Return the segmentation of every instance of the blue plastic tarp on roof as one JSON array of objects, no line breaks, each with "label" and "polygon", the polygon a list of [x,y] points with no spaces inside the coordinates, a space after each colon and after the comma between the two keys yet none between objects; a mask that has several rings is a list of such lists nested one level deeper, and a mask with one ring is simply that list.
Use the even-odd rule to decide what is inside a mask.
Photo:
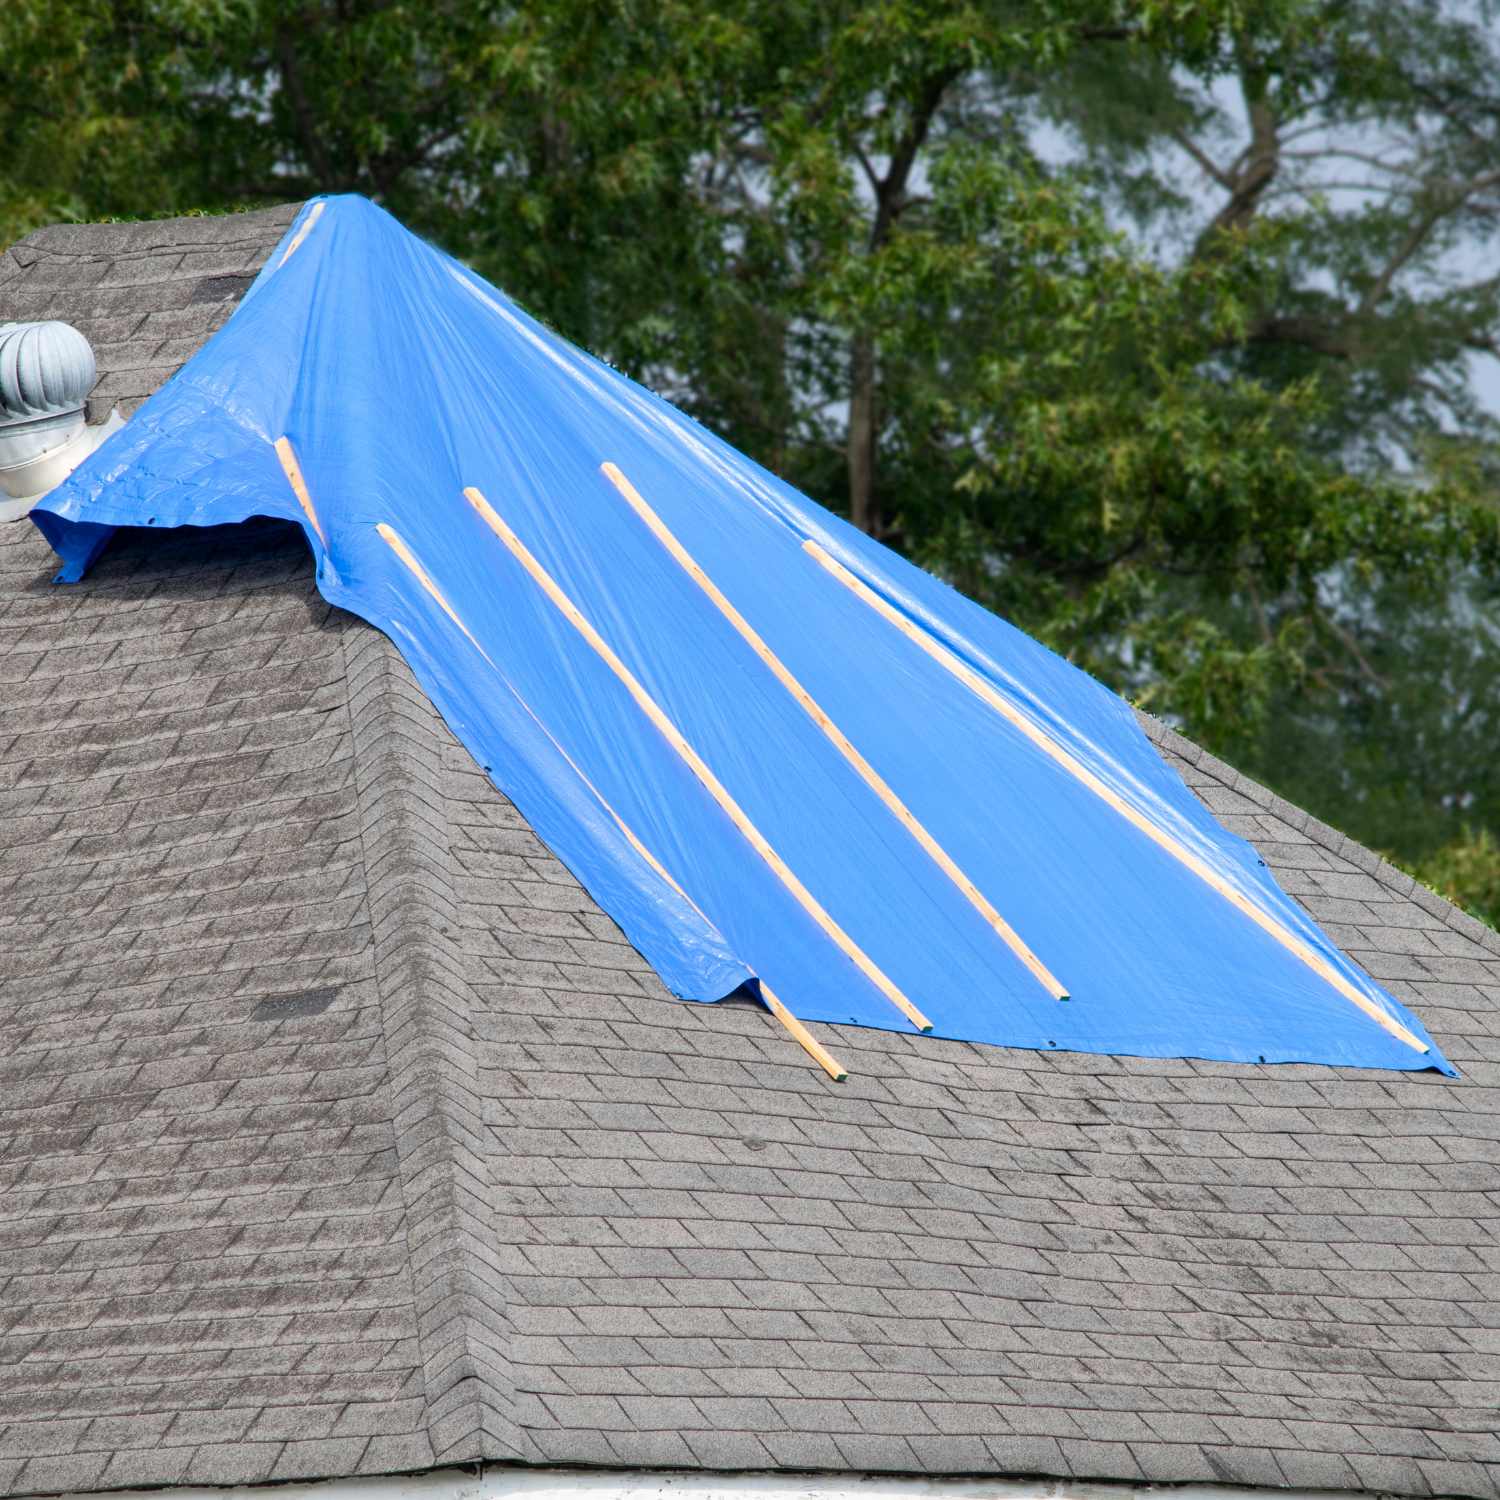
[{"label": "blue plastic tarp on roof", "polygon": [[76,579],[118,526],[211,525],[273,515],[304,526],[324,596],[389,633],[455,734],[679,996],[708,1001],[761,981],[802,1019],[911,1030],[908,1006],[946,1037],[1040,1049],[1451,1070],[1414,1016],[1350,962],[1281,890],[1247,843],[1223,830],[1155,752],[1120,699],[1058,657],[800,495],[661,400],[546,330],[486,283],[360,198],[308,204],[225,328],[32,515]]}]

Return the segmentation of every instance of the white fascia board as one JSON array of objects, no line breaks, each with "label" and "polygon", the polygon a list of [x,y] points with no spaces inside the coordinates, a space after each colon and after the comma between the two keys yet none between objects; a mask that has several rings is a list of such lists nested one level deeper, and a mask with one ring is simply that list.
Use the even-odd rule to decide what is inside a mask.
[{"label": "white fascia board", "polygon": [[[844,1474],[745,1474],[521,1468],[495,1465],[480,1470],[447,1468],[411,1475],[224,1487],[187,1487],[111,1493],[110,1500],[322,1500],[782,1500],[1271,1500],[1320,1500],[1337,1495],[1345,1500],[1354,1492],[1186,1484],[1182,1485],[1038,1479],[912,1479]],[[84,1493],[66,1500],[98,1500]]]}]

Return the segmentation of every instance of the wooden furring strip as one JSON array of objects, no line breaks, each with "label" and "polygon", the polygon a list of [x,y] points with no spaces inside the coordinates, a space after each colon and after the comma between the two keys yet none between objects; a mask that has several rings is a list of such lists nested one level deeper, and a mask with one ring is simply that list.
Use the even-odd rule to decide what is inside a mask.
[{"label": "wooden furring strip", "polygon": [[[712,925],[698,906],[641,841],[546,727],[504,674],[499,670],[460,618],[411,549],[395,530],[385,523],[377,523],[377,532],[428,593],[497,674],[519,704],[532,719],[618,827],[632,846],[660,877],[674,889],[705,923]],[[761,992],[770,1013],[835,1081],[845,1081],[847,1072],[762,981]]]},{"label": "wooden furring strip", "polygon": [[377,532],[398,557],[416,577],[418,581],[491,667],[494,663],[451,606],[403,539],[388,524],[381,522],[376,525]]},{"label": "wooden furring strip", "polygon": [[324,200],[319,200],[310,210],[301,227],[293,238],[277,265],[277,269],[284,265],[300,247],[321,216],[326,205]]},{"label": "wooden furring strip", "polygon": [[1423,1054],[1431,1050],[1415,1034],[1353,986],[1305,942],[1252,903],[1181,842],[1133,808],[1065,748],[1000,695],[995,689],[947,648],[889,604],[811,538],[802,546],[825,570],[923,650],[1042,751],[1164,851],[1186,867],[1395,1038]]},{"label": "wooden furring strip", "polygon": [[765,983],[761,980],[760,993],[769,1011],[804,1049],[825,1071],[836,1083],[845,1081],[848,1075],[843,1067],[814,1037],[803,1022],[792,1013]]},{"label": "wooden furring strip", "polygon": [[1069,993],[842,731],[706,573],[616,465],[606,461],[601,470],[660,543],[693,580],[897,820],[1054,1000],[1066,1000]]},{"label": "wooden furring strip", "polygon": [[497,667],[456,613],[402,538],[387,523],[377,523],[377,531],[489,665],[494,669],[523,710],[528,714],[636,850],[666,882],[672,886],[704,920],[709,921],[687,894],[645,846],[551,733],[503,673]]},{"label": "wooden furring strip", "polygon": [[931,1031],[932,1024],[829,914],[782,859],[688,741],[563,590],[476,488],[468,487],[463,491],[468,501],[548,598],[622,683],[643,713],[690,769],[741,834],[819,927],[885,997],[923,1032]]},{"label": "wooden furring strip", "polygon": [[299,503],[327,553],[327,540],[309,493],[306,483],[290,441],[285,435],[275,440],[274,447],[284,473]]}]

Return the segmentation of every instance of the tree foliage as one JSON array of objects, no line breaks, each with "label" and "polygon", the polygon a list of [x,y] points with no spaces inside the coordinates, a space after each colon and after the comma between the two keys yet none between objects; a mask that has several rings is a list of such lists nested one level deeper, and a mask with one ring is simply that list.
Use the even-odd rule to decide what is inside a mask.
[{"label": "tree foliage", "polygon": [[1457,881],[1482,881],[1484,829],[1500,828],[1490,709],[1500,670],[1495,416],[1476,395],[1476,363],[1500,356],[1500,277],[1481,253],[1500,212],[1500,66],[1487,0],[1198,0],[317,0],[11,0],[0,12],[0,243],[51,220],[228,208],[340,190],[365,192],[500,283],[567,334],[674,398],[765,463],[1336,824],[1413,862],[1441,856]]},{"label": "tree foliage", "polygon": [[1494,927],[1500,927],[1500,841],[1487,829],[1468,826],[1458,838],[1436,850],[1417,863],[1413,873],[1433,890]]}]

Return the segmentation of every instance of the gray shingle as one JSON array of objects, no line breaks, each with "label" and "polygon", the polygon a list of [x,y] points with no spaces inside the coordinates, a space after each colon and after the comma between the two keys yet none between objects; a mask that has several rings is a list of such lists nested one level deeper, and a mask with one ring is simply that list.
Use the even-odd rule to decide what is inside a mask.
[{"label": "gray shingle", "polygon": [[[832,1027],[852,1080],[834,1090],[758,1010],[677,1003],[437,720],[388,642],[317,600],[302,540],[288,527],[256,525],[203,533],[120,536],[82,587],[51,590],[48,552],[28,526],[0,529],[0,1272],[0,1491],[15,1494],[127,1484],[228,1484],[506,1458],[546,1463],[978,1473],[1363,1488],[1498,1500],[1495,1303],[1500,1264],[1500,939],[1158,724],[1145,729],[1209,805],[1240,819],[1286,886],[1403,986],[1465,1078],[1023,1052]],[[48,229],[0,258],[0,316],[65,316],[101,342],[101,376],[142,395],[210,334],[291,216]],[[257,1022],[263,1001],[331,991],[326,1009]]]},{"label": "gray shingle", "polygon": [[[341,624],[309,593],[303,544],[280,527],[119,541],[77,593],[34,589],[53,571],[39,539],[25,525],[0,530],[0,693],[11,784],[49,789],[59,821],[11,836],[0,939],[0,1046],[15,1076],[0,1094],[0,1133],[11,1172],[0,1232],[59,1253],[54,1268],[7,1254],[0,1277],[0,1320],[30,1319],[48,1357],[15,1365],[0,1390],[0,1453],[52,1447],[18,1475],[21,1489],[269,1478],[285,1441],[242,1442],[253,1422],[279,1410],[330,1428],[346,1404],[322,1371],[344,1346],[353,1371],[414,1331],[402,1211],[379,1209],[396,1172],[391,1112],[373,1091],[383,1073],[361,862],[340,829],[356,809],[350,732],[326,711],[324,683],[344,676]],[[224,764],[204,747],[205,734],[250,732],[273,712],[315,753],[302,764],[335,768],[330,795],[286,795],[299,770],[270,757]],[[160,719],[142,720],[130,669],[100,673],[101,638],[172,640],[181,669],[152,690]],[[275,701],[214,691],[281,642],[304,661],[328,664]],[[135,724],[160,751],[114,767],[48,753],[118,723]],[[322,989],[337,995],[323,1014],[269,1026],[250,1022],[262,997]],[[28,639],[10,629],[19,605],[30,623],[67,620],[39,678]],[[329,921],[356,941],[335,960],[314,940]],[[422,1413],[389,1403],[386,1430],[409,1430]],[[204,612],[203,599],[256,599],[258,610]],[[276,945],[232,941],[261,925],[284,936]],[[49,966],[15,982],[39,943]],[[202,814],[226,773],[235,796]],[[204,631],[217,625],[220,647],[200,651]],[[45,702],[50,720],[11,710]]]}]

